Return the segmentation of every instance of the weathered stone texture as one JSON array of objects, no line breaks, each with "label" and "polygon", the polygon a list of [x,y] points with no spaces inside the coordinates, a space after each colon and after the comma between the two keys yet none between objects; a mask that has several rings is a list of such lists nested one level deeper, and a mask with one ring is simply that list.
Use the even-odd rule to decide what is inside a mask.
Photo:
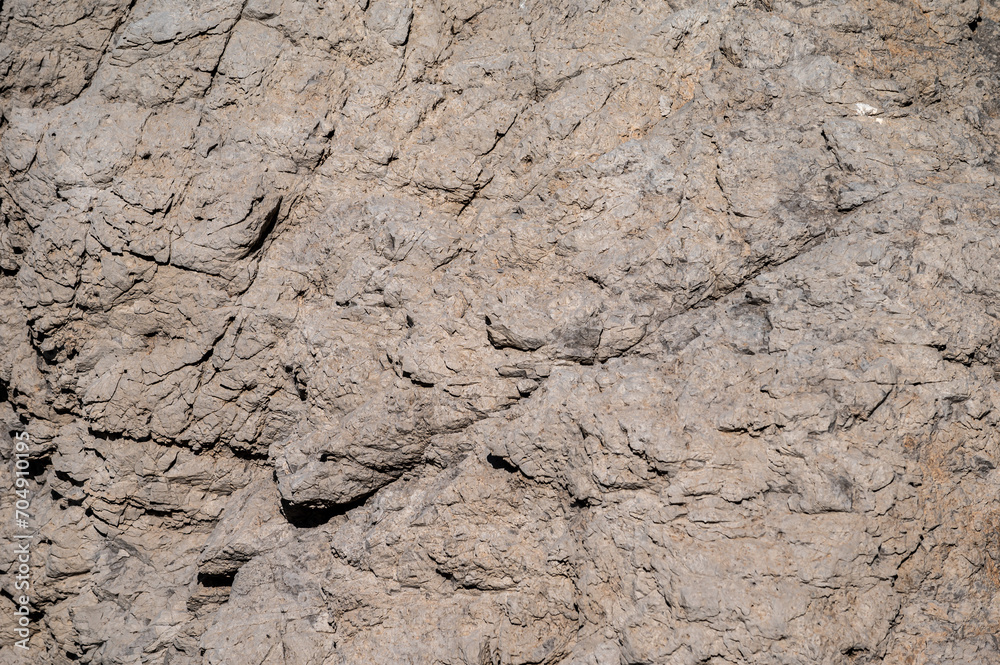
[{"label": "weathered stone texture", "polygon": [[[0,663],[127,665],[332,665],[416,663],[451,665],[983,664],[1000,662],[1000,190],[1000,6],[993,0],[706,0],[702,1],[496,0],[16,0],[0,4],[0,446],[10,461],[14,431],[32,436],[33,651],[14,649],[13,549],[0,546]],[[0,543],[14,536],[13,473],[1,473]]]}]

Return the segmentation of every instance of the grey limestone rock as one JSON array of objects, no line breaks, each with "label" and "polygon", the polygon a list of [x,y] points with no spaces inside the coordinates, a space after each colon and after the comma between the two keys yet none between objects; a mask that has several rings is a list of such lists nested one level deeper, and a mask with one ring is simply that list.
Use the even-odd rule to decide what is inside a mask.
[{"label": "grey limestone rock", "polygon": [[[247,0],[18,0],[0,4],[0,445],[5,470],[0,476],[0,663],[123,665],[368,665],[755,665],[968,664],[1000,662],[1000,191],[1000,7],[995,0],[874,1],[700,0],[609,2],[602,0]],[[16,537],[30,534],[30,651],[17,647]],[[17,459],[26,466],[30,526],[16,523]]]}]

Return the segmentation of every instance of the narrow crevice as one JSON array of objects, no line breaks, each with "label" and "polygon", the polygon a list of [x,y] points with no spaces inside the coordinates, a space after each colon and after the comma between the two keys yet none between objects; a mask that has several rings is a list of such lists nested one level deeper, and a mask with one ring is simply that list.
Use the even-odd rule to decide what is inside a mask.
[{"label": "narrow crevice", "polygon": [[223,46],[219,53],[218,57],[209,73],[209,83],[202,95],[202,99],[207,99],[215,84],[221,62],[225,55],[237,25],[243,18],[249,0],[244,0],[236,17],[232,24],[226,32]]},{"label": "narrow crevice", "polygon": [[425,381],[412,376],[411,372],[402,371],[402,377],[407,379],[414,385],[420,387],[429,388],[434,387],[435,383]]},{"label": "narrow crevice", "polygon": [[280,210],[283,198],[279,196],[272,209],[267,213],[257,238],[247,249],[243,255],[243,258],[251,255],[262,249],[267,240],[271,235],[277,223]]},{"label": "narrow crevice", "polygon": [[178,514],[184,515],[184,512],[171,509],[167,509],[145,508],[143,512],[148,516],[173,519]]},{"label": "narrow crevice", "polygon": [[311,502],[300,504],[295,504],[286,500],[281,499],[281,513],[289,523],[298,528],[314,528],[325,525],[333,518],[344,515],[350,511],[365,504],[368,499],[378,491],[374,490],[348,502],[332,505],[321,502]]},{"label": "narrow crevice", "polygon": [[121,433],[101,431],[88,427],[88,434],[97,440],[113,442],[121,439],[124,437]]},{"label": "narrow crevice", "polygon": [[[119,30],[124,26],[138,1],[136,0],[130,0],[129,4],[108,34],[108,39],[103,45],[101,51],[101,55],[98,59],[98,64],[86,79],[83,86],[73,97],[75,100],[81,98],[88,90],[91,86],[101,68],[105,62],[105,58],[109,58],[116,47],[116,40]],[[0,10],[4,4],[0,1]]]}]

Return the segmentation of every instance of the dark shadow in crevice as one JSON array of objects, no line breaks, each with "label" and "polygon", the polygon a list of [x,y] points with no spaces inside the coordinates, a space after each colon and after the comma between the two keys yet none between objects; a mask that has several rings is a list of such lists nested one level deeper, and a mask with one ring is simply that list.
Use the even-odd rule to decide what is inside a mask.
[{"label": "dark shadow in crevice", "polygon": [[92,428],[88,427],[88,434],[96,439],[104,441],[117,441],[123,438],[121,433],[99,431]]},{"label": "dark shadow in crevice", "polygon": [[68,483],[73,486],[80,487],[85,486],[85,481],[80,481],[74,478],[68,474],[62,471],[57,470],[55,473],[56,478],[60,480]]},{"label": "dark shadow in crevice", "polygon": [[320,502],[300,504],[294,504],[286,500],[281,500],[281,513],[289,523],[298,528],[315,528],[325,524],[335,517],[341,516],[362,505],[378,491],[374,490],[345,503],[332,505]]},{"label": "dark shadow in crevice", "polygon": [[[242,460],[260,462],[268,459],[268,451],[257,451],[250,449],[239,447],[233,447],[231,444],[228,448],[229,452],[236,458]],[[215,448],[207,445],[202,448],[200,452],[204,453]]]},{"label": "dark shadow in crevice", "polygon": [[[60,505],[60,509],[64,509],[69,506],[81,506],[85,497],[74,499],[69,498],[61,494],[58,491],[54,490],[50,490],[50,498],[55,502],[65,502]],[[92,516],[92,512],[91,514],[88,516]]]},{"label": "dark shadow in crevice", "polygon": [[27,477],[29,479],[37,482],[38,478],[45,473],[51,462],[51,457],[47,455],[45,457],[30,459],[28,460]]},{"label": "dark shadow in crevice", "polygon": [[166,519],[173,519],[177,513],[182,511],[177,511],[170,509],[145,508],[144,515]]},{"label": "dark shadow in crevice", "polygon": [[[36,624],[42,620],[46,615],[44,610],[37,608],[32,604],[29,607],[28,617],[32,624]],[[5,588],[1,588],[0,591],[0,597],[5,598],[12,602],[15,606],[20,604],[13,594]],[[18,598],[22,594],[18,591]]]},{"label": "dark shadow in crevice", "polygon": [[403,378],[409,379],[413,384],[419,387],[434,387],[435,383],[421,380],[413,377],[411,373],[406,371],[402,372]]},{"label": "dark shadow in crevice", "polygon": [[237,571],[233,571],[228,573],[215,574],[197,573],[197,581],[200,586],[208,588],[231,587]]},{"label": "dark shadow in crevice", "polygon": [[506,471],[510,473],[520,473],[520,469],[508,460],[504,458],[491,453],[487,455],[486,460],[494,469]]}]

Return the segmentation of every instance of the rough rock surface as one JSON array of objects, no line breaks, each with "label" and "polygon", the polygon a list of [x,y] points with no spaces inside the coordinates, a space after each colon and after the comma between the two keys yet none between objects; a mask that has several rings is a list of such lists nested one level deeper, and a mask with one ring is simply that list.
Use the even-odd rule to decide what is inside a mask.
[{"label": "rough rock surface", "polygon": [[0,539],[14,542],[13,433],[31,436],[33,646],[28,656],[15,647],[14,549],[1,546],[0,663],[146,665],[537,664],[967,664],[1000,662],[1000,382],[1000,5],[994,0],[674,0],[657,2],[588,0],[11,0],[0,4],[0,438],[7,471],[0,476]]}]

